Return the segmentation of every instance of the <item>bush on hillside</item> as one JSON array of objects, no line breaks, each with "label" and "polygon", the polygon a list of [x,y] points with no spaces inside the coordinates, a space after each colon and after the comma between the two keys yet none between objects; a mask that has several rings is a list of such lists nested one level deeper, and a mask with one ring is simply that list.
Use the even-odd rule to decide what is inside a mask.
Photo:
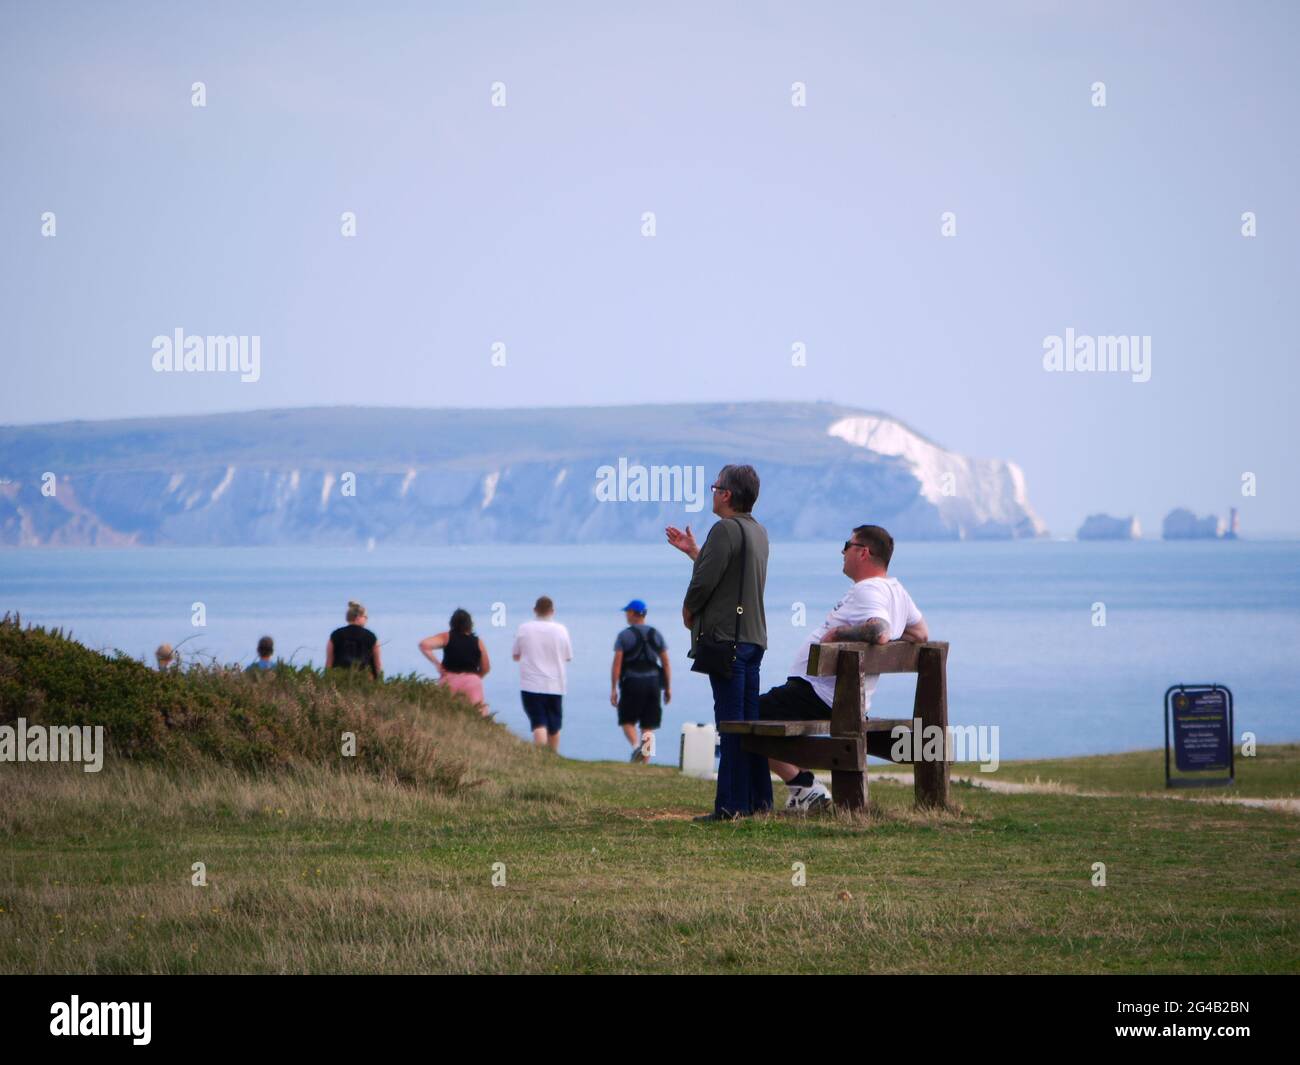
[{"label": "bush on hillside", "polygon": [[[183,671],[160,673],[119,651],[113,657],[88,649],[58,631],[23,624],[6,613],[0,620],[0,724],[14,724],[19,717],[40,725],[104,726],[107,749],[118,758],[159,760],[178,766],[208,760],[246,770],[266,770],[307,764],[336,766],[345,771],[363,771],[404,783],[453,792],[465,786],[466,764],[439,751],[419,721],[430,714],[478,715],[466,702],[433,683],[411,676],[376,684],[368,677],[282,665],[262,676],[245,675],[238,667],[192,667]],[[342,755],[342,735],[349,731],[357,737],[355,757]]]}]

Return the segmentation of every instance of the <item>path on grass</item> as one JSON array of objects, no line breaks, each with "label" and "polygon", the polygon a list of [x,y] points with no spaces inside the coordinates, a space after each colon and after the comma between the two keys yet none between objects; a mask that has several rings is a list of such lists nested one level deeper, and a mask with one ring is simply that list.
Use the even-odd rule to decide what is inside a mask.
[{"label": "path on grass", "polygon": [[[1120,793],[1080,789],[1074,785],[1051,781],[1022,782],[1004,781],[977,777],[952,775],[952,783],[963,783],[1001,794],[1068,794],[1091,798],[1128,798],[1167,799],[1219,805],[1224,804],[1268,809],[1300,815],[1300,798],[1253,798],[1226,796],[1202,797],[1176,793]],[[869,780],[912,785],[911,774],[884,772],[869,772]]]}]

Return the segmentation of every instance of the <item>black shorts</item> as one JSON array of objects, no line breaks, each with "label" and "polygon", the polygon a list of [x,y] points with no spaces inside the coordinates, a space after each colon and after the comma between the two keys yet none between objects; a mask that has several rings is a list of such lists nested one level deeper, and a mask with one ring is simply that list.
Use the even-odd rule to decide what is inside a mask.
[{"label": "black shorts", "polygon": [[785,684],[771,689],[759,697],[759,720],[830,720],[831,708],[823,701],[809,682],[802,677],[793,676],[788,678]]},{"label": "black shorts", "polygon": [[524,709],[527,715],[532,729],[545,728],[550,735],[560,732],[562,719],[562,696],[558,694],[538,693],[523,691],[521,695]]},{"label": "black shorts", "polygon": [[619,725],[635,724],[650,730],[658,729],[662,721],[661,688],[658,674],[628,674],[621,677],[619,689],[618,720]]}]

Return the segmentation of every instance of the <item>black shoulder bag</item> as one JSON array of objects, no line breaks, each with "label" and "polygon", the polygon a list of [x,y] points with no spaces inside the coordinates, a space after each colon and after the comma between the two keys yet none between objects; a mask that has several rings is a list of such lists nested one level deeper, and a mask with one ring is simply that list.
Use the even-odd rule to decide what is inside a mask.
[{"label": "black shoulder bag", "polygon": [[691,671],[707,674],[728,680],[732,675],[739,637],[741,619],[743,612],[743,591],[745,575],[746,545],[743,523],[737,522],[741,536],[738,599],[736,607],[735,626],[732,641],[717,640],[704,633],[701,618],[701,629],[696,642]]}]

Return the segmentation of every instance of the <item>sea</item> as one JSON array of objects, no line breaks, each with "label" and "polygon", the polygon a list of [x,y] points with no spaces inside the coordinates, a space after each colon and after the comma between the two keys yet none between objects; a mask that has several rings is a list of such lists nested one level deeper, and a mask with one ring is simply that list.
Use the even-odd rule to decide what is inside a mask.
[{"label": "sea", "polygon": [[[322,664],[328,633],[343,622],[348,599],[361,600],[380,639],[387,674],[437,675],[417,649],[421,638],[445,630],[454,608],[469,609],[492,660],[485,695],[496,716],[522,737],[528,734],[510,645],[538,595],[550,595],[573,640],[560,753],[579,759],[627,759],[629,751],[608,698],[614,639],[625,623],[622,608],[633,597],[648,602],[648,620],[664,634],[674,671],[674,697],[665,712],[656,761],[675,765],[683,723],[713,720],[708,678],[689,672],[680,606],[691,568],[687,558],[666,544],[568,546],[519,545],[343,548],[255,548],[17,549],[0,551],[0,610],[67,633],[94,649],[123,652],[151,663],[158,643],[178,645],[184,662],[249,663],[262,634],[274,637],[278,653],[293,662]],[[1261,744],[1300,740],[1300,543],[1235,541],[1133,542],[1024,541],[899,544],[891,567],[927,618],[932,639],[949,641],[949,705],[952,724],[998,727],[999,759],[1045,758],[1163,747],[1163,695],[1172,684],[1220,684],[1234,693],[1236,733],[1253,732]],[[772,544],[765,604],[770,643],[761,667],[763,688],[784,682],[799,647],[848,588],[838,542]],[[873,696],[873,716],[909,717],[914,676],[887,675]]]}]

